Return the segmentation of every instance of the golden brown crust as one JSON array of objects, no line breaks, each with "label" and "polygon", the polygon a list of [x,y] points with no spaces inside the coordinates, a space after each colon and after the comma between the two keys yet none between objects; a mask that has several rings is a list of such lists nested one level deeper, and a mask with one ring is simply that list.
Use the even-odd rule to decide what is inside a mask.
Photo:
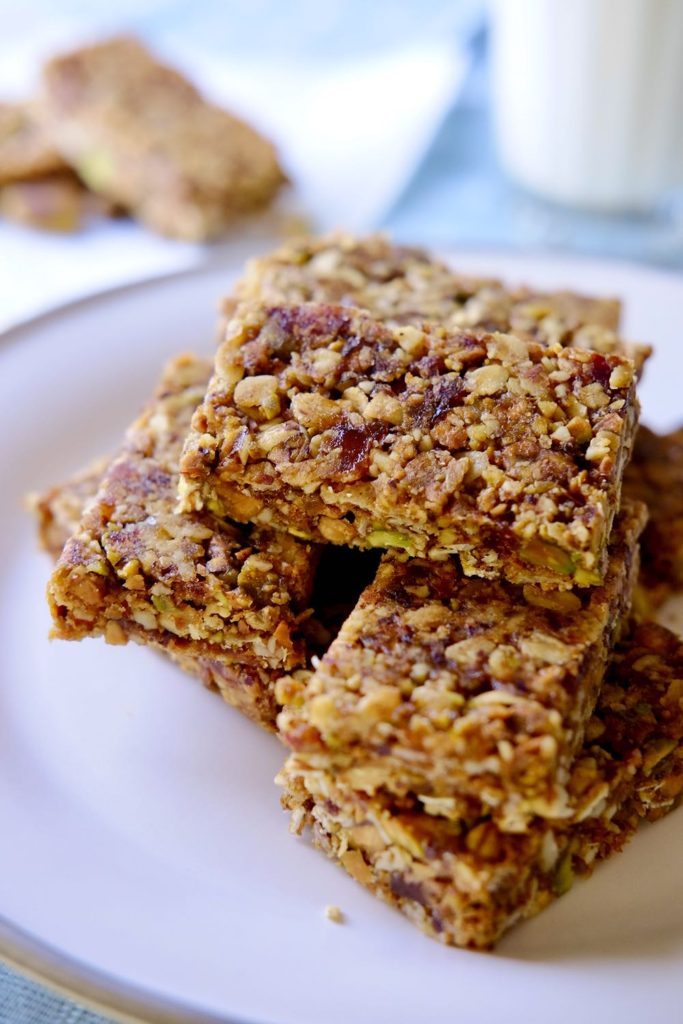
[{"label": "golden brown crust", "polygon": [[585,726],[594,708],[611,651],[629,607],[638,566],[637,540],[644,522],[644,506],[627,504],[616,523],[606,584],[588,591],[548,593],[534,587],[464,578],[453,561],[437,563],[388,555],[314,673],[281,680],[277,687],[278,700],[286,706],[277,720],[283,739],[309,766],[333,770],[353,787],[371,792],[381,786],[398,795],[413,790],[444,802],[470,796],[490,807],[504,828],[520,829],[531,814],[557,815],[567,803],[566,769],[583,740]]},{"label": "golden brown crust", "polygon": [[567,891],[576,875],[588,874],[597,861],[618,851],[631,838],[641,818],[656,819],[671,809],[683,789],[682,643],[665,629],[648,623],[620,647],[589,728],[587,741],[573,765],[569,783],[571,815],[559,821],[536,819],[524,834],[503,833],[476,807],[463,807],[461,817],[443,818],[429,800],[409,795],[397,800],[383,791],[371,797],[351,788],[324,770],[311,770],[293,754],[277,780],[285,787],[283,802],[291,811],[294,831],[311,825],[314,842],[366,887],[410,917],[423,930],[444,943],[477,948],[490,948],[511,925],[540,911],[552,898]]},{"label": "golden brown crust", "polygon": [[183,508],[207,508],[240,521],[256,521],[311,539],[364,547],[398,547],[413,555],[437,557],[458,553],[466,573],[561,587],[598,584],[604,571],[607,539],[619,499],[624,464],[629,455],[637,417],[633,364],[621,357],[528,342],[513,335],[450,332],[436,325],[390,329],[360,311],[339,306],[311,304],[299,306],[243,306],[231,321],[203,404],[198,409],[181,463]]},{"label": "golden brown crust", "polygon": [[641,580],[653,605],[658,606],[673,592],[683,590],[683,427],[667,435],[658,435],[641,425],[636,436],[632,460],[627,468],[624,479],[624,493],[643,502],[648,506],[649,519],[642,538],[642,569]]},{"label": "golden brown crust", "polygon": [[[177,464],[182,441],[194,409],[203,392],[209,372],[208,362],[187,355],[170,363],[154,400],[128,432],[123,450],[105,472],[95,500],[87,508],[77,530],[66,545],[50,581],[48,592],[54,619],[54,635],[68,640],[98,635],[115,644],[131,640],[155,645],[179,657],[190,656],[241,668],[245,686],[270,687],[281,672],[305,664],[305,646],[299,622],[309,603],[317,555],[315,549],[286,535],[258,529],[248,530],[215,520],[209,513],[176,515]],[[275,703],[268,694],[271,722]]]},{"label": "golden brown crust", "polygon": [[117,37],[50,60],[44,70],[44,112],[58,148],[90,188],[126,208],[158,232],[198,241],[220,235],[238,215],[267,204],[285,179],[272,145],[248,125],[205,100],[181,74],[158,62],[135,38]]},{"label": "golden brown crust", "polygon": [[235,301],[262,301],[272,305],[313,301],[359,307],[391,326],[420,325],[430,319],[452,330],[476,330],[509,332],[544,343],[591,349],[606,355],[615,352],[632,358],[640,369],[651,351],[649,346],[627,342],[617,335],[621,307],[617,299],[588,297],[567,291],[541,292],[524,287],[510,288],[497,279],[472,277],[456,272],[423,249],[393,244],[380,233],[363,237],[338,233],[319,238],[299,239],[266,256],[252,261],[226,304],[226,317],[230,315]]}]

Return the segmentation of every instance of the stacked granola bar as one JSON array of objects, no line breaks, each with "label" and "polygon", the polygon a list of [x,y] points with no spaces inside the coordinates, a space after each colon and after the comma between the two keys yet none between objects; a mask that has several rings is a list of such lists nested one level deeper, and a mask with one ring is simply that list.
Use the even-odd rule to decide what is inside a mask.
[{"label": "stacked granola bar", "polygon": [[[150,644],[221,691],[228,701],[279,734],[292,751],[279,777],[295,831],[310,825],[315,842],[362,883],[444,942],[484,949],[629,840],[639,821],[668,811],[683,788],[683,647],[673,635],[649,622],[633,628],[632,607],[648,505],[656,504],[658,477],[674,458],[674,445],[639,432],[636,382],[650,349],[620,339],[616,302],[506,288],[499,281],[466,279],[422,251],[395,246],[382,237],[337,236],[293,245],[251,265],[224,306],[223,338],[211,363],[186,355],[171,362],[151,403],[128,432],[117,456],[34,500],[43,545],[58,558],[49,586],[55,636]],[[656,515],[644,551],[643,581],[655,574]]]}]

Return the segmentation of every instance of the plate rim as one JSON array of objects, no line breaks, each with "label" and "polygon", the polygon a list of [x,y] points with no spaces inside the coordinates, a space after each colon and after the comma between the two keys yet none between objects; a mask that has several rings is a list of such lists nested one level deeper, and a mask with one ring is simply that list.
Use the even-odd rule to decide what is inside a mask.
[{"label": "plate rim", "polygon": [[[124,1024],[256,1024],[246,1018],[214,1013],[121,978],[60,950],[0,913],[0,962],[30,981],[46,987],[56,995],[74,1000],[93,1012],[106,1014]],[[211,274],[224,267],[227,275],[237,262],[244,263],[244,254],[229,254],[224,250],[192,266],[150,274],[135,280],[116,284],[58,304],[11,324],[0,332],[0,359],[5,350],[35,328],[82,310],[95,308],[103,302],[170,282]],[[497,260],[542,260],[569,268],[573,265],[585,268],[641,273],[650,278],[667,279],[679,286],[683,286],[683,275],[674,268],[629,259],[609,258],[558,250],[528,249],[453,244],[445,246],[424,247],[446,261],[457,262],[458,256]]]},{"label": "plate rim", "polygon": [[181,1001],[169,998],[161,993],[118,978],[60,950],[0,914],[0,963],[31,981],[47,987],[56,995],[77,1001],[93,1012],[104,1013],[123,1024],[252,1024],[243,1018],[203,1011]]}]

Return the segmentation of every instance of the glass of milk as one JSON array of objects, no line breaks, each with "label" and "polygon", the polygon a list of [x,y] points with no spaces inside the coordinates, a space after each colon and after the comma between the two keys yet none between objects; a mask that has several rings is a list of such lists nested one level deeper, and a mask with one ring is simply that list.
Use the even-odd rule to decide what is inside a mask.
[{"label": "glass of milk", "polygon": [[500,160],[512,178],[544,198],[605,212],[649,212],[668,191],[683,184],[683,0],[491,0],[492,88],[495,133]]}]

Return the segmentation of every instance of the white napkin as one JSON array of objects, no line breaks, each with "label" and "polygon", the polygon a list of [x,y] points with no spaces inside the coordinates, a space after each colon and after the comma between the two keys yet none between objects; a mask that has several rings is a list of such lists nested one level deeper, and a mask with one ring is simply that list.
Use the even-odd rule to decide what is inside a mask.
[{"label": "white napkin", "polygon": [[[181,46],[163,52],[188,72],[207,93],[264,130],[276,143],[295,187],[282,201],[286,208],[309,217],[315,230],[342,227],[357,231],[371,229],[394,202],[414,172],[458,90],[466,65],[465,55],[450,44],[436,42],[377,57],[306,66],[250,60],[221,62],[185,51]],[[75,236],[58,236],[0,223],[0,329],[50,307],[109,286],[198,264],[210,254],[222,253],[224,246],[206,247],[165,240],[128,221],[96,222]],[[55,48],[80,44],[72,26],[62,25],[48,34],[24,36],[7,47],[0,42],[0,96],[21,95],[32,87],[40,58]],[[264,216],[238,232],[226,245],[233,255],[240,258],[273,244],[273,217]]]}]

